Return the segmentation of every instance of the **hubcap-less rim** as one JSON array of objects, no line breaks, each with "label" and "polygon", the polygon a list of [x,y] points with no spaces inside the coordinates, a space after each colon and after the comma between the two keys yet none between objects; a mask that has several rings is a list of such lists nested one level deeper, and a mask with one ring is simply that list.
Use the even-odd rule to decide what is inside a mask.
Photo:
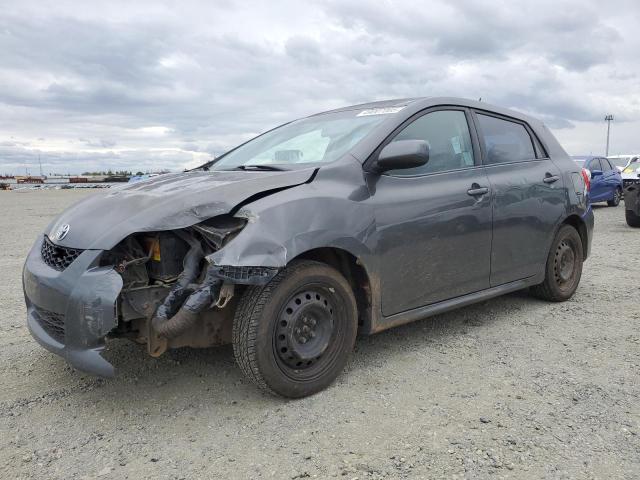
[{"label": "hubcap-less rim", "polygon": [[330,299],[321,289],[309,288],[297,293],[290,298],[282,310],[278,319],[275,335],[275,346],[278,358],[283,366],[296,371],[308,369],[312,367],[322,358],[330,344],[334,331],[334,307]]},{"label": "hubcap-less rim", "polygon": [[561,288],[571,284],[575,276],[576,270],[576,259],[574,250],[569,242],[563,240],[557,247],[554,260],[554,271],[557,283]]},{"label": "hubcap-less rim", "polygon": [[614,194],[614,203],[617,205],[619,203],[621,195],[620,191],[617,188]]}]

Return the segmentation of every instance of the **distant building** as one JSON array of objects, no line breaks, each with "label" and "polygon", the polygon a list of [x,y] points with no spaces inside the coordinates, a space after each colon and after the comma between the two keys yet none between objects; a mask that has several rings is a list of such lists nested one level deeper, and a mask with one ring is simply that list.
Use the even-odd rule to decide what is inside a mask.
[{"label": "distant building", "polygon": [[17,183],[20,184],[44,184],[46,180],[42,177],[30,176],[26,176],[24,177],[16,177]]}]

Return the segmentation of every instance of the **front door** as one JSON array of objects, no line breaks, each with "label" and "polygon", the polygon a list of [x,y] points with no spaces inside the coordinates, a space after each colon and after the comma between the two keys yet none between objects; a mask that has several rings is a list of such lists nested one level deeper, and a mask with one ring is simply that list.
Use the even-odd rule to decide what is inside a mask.
[{"label": "front door", "polygon": [[560,169],[546,155],[525,124],[507,118],[478,113],[476,117],[480,142],[483,148],[483,157],[493,196],[493,238],[491,262],[491,287],[533,276],[543,271],[552,237],[556,227],[565,211],[565,191]]},{"label": "front door", "polygon": [[414,169],[391,171],[378,177],[373,188],[378,239],[377,250],[380,260],[382,310],[385,317],[390,315],[484,289],[489,287],[492,213],[488,180],[479,160],[479,149],[475,138],[470,135],[468,124],[469,114],[463,109],[439,109],[429,111],[408,123],[391,141],[414,139],[425,140],[430,146],[430,160],[426,165]]}]

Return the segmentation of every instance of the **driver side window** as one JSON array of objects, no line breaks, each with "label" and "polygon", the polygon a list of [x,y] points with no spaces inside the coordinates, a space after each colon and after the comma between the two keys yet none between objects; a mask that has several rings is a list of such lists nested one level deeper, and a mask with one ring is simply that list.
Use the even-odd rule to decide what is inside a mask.
[{"label": "driver side window", "polygon": [[399,176],[413,176],[459,169],[474,166],[474,159],[471,139],[465,112],[457,110],[442,110],[425,114],[408,125],[393,138],[392,142],[403,140],[425,140],[429,146],[429,160],[425,165],[410,169],[388,171],[389,174]]},{"label": "driver side window", "polygon": [[602,171],[603,169],[599,159],[598,158],[594,158],[590,163],[589,168],[589,170],[593,171],[594,170],[598,170]]}]

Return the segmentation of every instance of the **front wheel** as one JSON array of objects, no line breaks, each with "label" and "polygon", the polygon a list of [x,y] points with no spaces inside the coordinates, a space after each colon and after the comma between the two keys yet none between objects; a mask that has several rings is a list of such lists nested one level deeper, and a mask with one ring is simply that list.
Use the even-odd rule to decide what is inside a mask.
[{"label": "front wheel", "polygon": [[338,271],[322,263],[304,260],[295,262],[281,271],[266,286],[251,286],[242,295],[234,318],[233,331],[233,345],[235,358],[244,374],[261,388],[284,397],[299,398],[318,392],[331,384],[344,368],[348,357],[354,346],[357,330],[357,310],[355,298],[348,282]]},{"label": "front wheel", "polygon": [[544,282],[531,288],[532,293],[538,297],[546,300],[558,302],[568,300],[574,294],[580,281],[583,263],[583,247],[580,235],[575,228],[569,225],[563,225],[557,233],[552,243],[545,267],[545,277]]},{"label": "front wheel", "polygon": [[612,200],[607,201],[608,206],[613,207],[617,207],[620,203],[622,196],[622,191],[618,186],[614,192],[614,194]]}]

